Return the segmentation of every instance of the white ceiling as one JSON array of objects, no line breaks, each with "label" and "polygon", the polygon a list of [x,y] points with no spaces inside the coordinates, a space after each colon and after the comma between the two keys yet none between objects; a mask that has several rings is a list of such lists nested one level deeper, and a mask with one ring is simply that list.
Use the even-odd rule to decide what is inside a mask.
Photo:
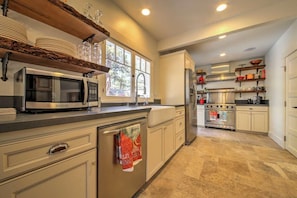
[{"label": "white ceiling", "polygon": [[[291,24],[297,17],[297,0],[217,0],[187,0],[183,1],[179,0],[112,0],[122,9],[154,37],[158,42],[158,51],[163,54],[181,49],[186,49],[194,59],[197,66],[240,60],[264,56],[271,47],[284,32],[288,29]],[[228,5],[228,9],[220,13],[215,11],[216,6],[222,2],[226,2]],[[141,15],[140,10],[145,7],[151,8],[151,15],[146,17]],[[229,36],[222,40],[217,39],[217,35],[226,34]],[[224,57],[219,57],[220,52],[224,52],[228,55]],[[246,50],[250,48],[256,48],[253,50]]]}]

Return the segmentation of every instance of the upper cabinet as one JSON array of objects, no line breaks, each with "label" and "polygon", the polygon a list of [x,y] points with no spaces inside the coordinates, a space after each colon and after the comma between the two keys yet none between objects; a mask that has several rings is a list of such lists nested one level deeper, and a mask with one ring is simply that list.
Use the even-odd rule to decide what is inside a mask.
[{"label": "upper cabinet", "polygon": [[[0,1],[3,6],[5,2],[8,2],[8,8],[34,19],[54,27],[77,37],[83,40],[92,37],[94,42],[99,42],[107,39],[111,34],[105,29],[84,16],[70,6],[58,0],[40,0],[36,1],[30,0],[0,0]],[[95,74],[105,73],[109,71],[110,68],[86,61],[67,55],[33,46],[6,38],[0,37],[0,54],[4,59],[4,63],[9,59],[34,64],[57,68],[72,71],[83,73],[89,73],[91,72]]]}]

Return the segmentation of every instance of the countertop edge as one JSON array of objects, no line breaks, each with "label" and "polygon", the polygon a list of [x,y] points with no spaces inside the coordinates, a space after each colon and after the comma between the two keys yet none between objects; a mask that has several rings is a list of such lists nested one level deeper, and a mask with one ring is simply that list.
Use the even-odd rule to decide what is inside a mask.
[{"label": "countertop edge", "polygon": [[[62,124],[66,124],[76,122],[81,122],[91,120],[111,117],[115,116],[119,116],[143,112],[148,112],[152,109],[148,106],[149,107],[134,108],[136,109],[130,108],[123,108],[122,110],[118,108],[116,109],[110,108],[110,111],[106,107],[104,111],[82,111],[65,113],[59,113],[35,114],[33,115],[29,114],[25,114],[19,115],[19,116],[23,118],[20,118],[19,119],[17,114],[16,120],[12,121],[4,121],[0,122],[0,133],[6,132],[10,132],[15,131],[50,126]],[[41,115],[46,118],[39,119],[37,115]],[[26,117],[32,117],[29,119]],[[45,116],[48,115],[48,117]],[[21,119],[25,118],[27,119]]]}]

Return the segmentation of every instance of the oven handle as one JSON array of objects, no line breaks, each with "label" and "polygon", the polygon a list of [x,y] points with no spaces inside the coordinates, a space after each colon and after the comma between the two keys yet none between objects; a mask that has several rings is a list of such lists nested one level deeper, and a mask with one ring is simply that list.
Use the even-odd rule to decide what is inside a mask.
[{"label": "oven handle", "polygon": [[83,88],[84,86],[83,90],[84,88],[83,92],[84,90],[84,94],[83,105],[85,105],[87,103],[88,99],[88,83],[86,78],[83,78]]}]

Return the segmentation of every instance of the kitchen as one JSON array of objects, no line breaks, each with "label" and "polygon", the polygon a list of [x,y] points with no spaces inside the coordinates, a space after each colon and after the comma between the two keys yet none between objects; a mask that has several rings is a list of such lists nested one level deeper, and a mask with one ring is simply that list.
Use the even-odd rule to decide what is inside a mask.
[{"label": "kitchen", "polygon": [[[161,95],[159,88],[160,77],[158,77],[159,70],[158,65],[159,54],[157,49],[159,44],[151,36],[114,4],[109,1],[103,1],[101,2],[94,2],[93,5],[98,5],[103,11],[102,21],[106,29],[110,31],[112,37],[133,49],[136,49],[139,53],[143,54],[153,62],[153,74],[156,74],[153,77],[152,96],[148,101],[153,103],[153,99],[163,99],[159,96]],[[296,21],[278,41],[265,57],[265,61],[267,74],[267,80],[265,81],[265,85],[268,91],[265,96],[269,99],[270,114],[269,117],[269,136],[284,148],[283,133],[285,125],[284,118],[284,110],[279,101],[284,101],[284,95],[279,94],[279,90],[283,90],[284,82],[284,74],[280,76],[279,74],[283,72],[284,58],[293,51],[296,47],[294,42],[296,33]],[[51,35],[57,37],[72,41],[75,43],[79,40],[60,31],[54,30],[52,28],[22,16],[18,19],[29,22],[35,28],[30,31],[36,34],[46,32]],[[0,81],[0,94],[3,98],[13,96],[13,84],[11,80],[6,82]],[[23,66],[18,62],[11,61],[8,66],[7,78],[13,80],[13,74]],[[85,6],[81,2],[71,1],[69,0],[69,3],[77,4],[74,7],[82,13]],[[115,100],[109,101],[102,95],[102,103],[115,102],[133,102],[133,100]],[[166,43],[165,41],[161,43],[159,48],[162,49],[162,44]],[[144,102],[143,98],[139,101]],[[210,34],[209,37],[214,36]],[[276,79],[278,83],[275,84]],[[47,68],[44,70],[50,70]],[[53,71],[56,69],[50,69]]]}]

